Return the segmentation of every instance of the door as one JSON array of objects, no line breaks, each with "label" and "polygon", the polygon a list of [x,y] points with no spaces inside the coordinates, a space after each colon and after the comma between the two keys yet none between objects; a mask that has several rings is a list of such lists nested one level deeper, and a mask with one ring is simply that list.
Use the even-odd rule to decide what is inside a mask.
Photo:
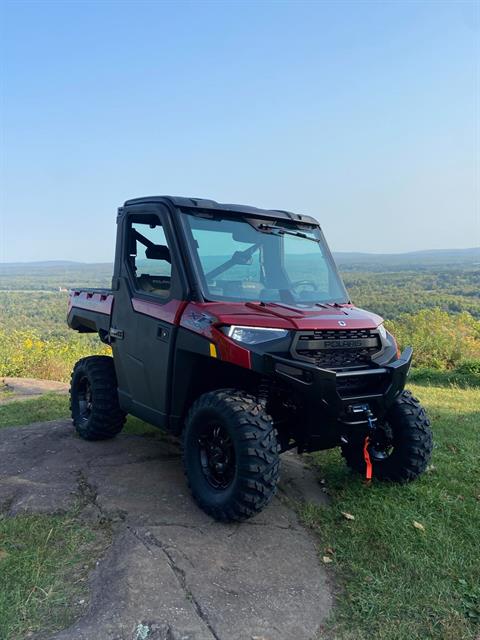
[{"label": "door", "polygon": [[112,316],[111,335],[121,404],[126,411],[159,426],[167,426],[169,412],[171,363],[177,330],[176,319],[183,306],[183,293],[175,256],[173,237],[166,211],[153,210],[149,212],[144,207],[141,213],[126,213],[123,222],[123,254]]}]

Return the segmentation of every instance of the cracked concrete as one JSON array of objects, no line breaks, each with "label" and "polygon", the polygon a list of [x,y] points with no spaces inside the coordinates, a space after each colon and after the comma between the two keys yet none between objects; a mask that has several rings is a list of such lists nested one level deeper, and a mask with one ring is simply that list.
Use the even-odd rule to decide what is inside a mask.
[{"label": "cracked concrete", "polygon": [[193,504],[183,477],[178,447],[175,443],[156,438],[122,435],[111,441],[92,443],[80,440],[66,420],[17,428],[1,429],[0,434],[0,504],[5,514],[66,512],[80,502],[82,519],[87,522],[107,520],[114,524],[113,543],[92,574],[90,582],[91,595],[88,611],[69,628],[52,636],[52,640],[249,640],[310,640],[319,636],[321,626],[331,607],[331,594],[312,537],[298,522],[285,497],[322,503],[325,499],[314,473],[305,467],[297,456],[285,454],[282,461],[282,478],[279,495],[270,506],[255,518],[242,524],[221,524],[212,520]]}]

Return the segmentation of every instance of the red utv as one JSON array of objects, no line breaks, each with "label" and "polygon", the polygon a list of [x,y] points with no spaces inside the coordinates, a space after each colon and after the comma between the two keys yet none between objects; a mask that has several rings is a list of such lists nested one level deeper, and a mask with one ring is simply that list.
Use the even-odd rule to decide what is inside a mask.
[{"label": "red utv", "polygon": [[267,210],[184,197],[147,197],[127,201],[118,211],[116,255],[111,289],[80,289],[70,291],[68,325],[79,332],[98,332],[100,339],[111,346],[114,357],[93,356],[80,360],[72,371],[71,406],[74,425],[80,436],[90,440],[111,438],[121,431],[128,413],[182,437],[185,473],[197,504],[216,519],[228,521],[245,519],[260,511],[273,496],[279,476],[279,453],[294,448],[303,453],[340,446],[348,466],[368,476],[399,482],[412,481],[425,470],[432,451],[431,425],[420,403],[404,388],[412,357],[411,347],[401,353],[379,316],[355,307],[350,301],[317,221],[311,217],[278,210]]}]

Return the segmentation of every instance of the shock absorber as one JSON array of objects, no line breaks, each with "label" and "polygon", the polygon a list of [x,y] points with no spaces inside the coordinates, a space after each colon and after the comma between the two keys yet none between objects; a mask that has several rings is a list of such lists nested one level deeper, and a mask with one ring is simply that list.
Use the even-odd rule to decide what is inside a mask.
[{"label": "shock absorber", "polygon": [[259,401],[265,408],[269,399],[270,391],[270,383],[267,377],[262,377],[258,389],[257,393],[257,397]]}]

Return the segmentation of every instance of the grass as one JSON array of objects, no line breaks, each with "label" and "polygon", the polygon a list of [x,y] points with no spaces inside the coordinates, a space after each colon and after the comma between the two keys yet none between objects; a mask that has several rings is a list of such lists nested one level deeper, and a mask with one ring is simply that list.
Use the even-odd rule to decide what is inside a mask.
[{"label": "grass", "polygon": [[453,386],[463,388],[480,388],[480,374],[469,372],[464,372],[460,369],[456,369],[449,371],[442,371],[430,368],[422,367],[413,370],[410,375],[410,382],[422,385],[449,387]]},{"label": "grass", "polygon": [[54,631],[67,627],[85,606],[88,599],[87,578],[97,557],[105,547],[107,535],[82,524],[72,514],[67,516],[35,515],[24,515],[13,517],[0,516],[0,639],[5,640],[19,640],[28,637],[37,631]]},{"label": "grass", "polygon": [[25,425],[35,422],[45,421],[64,418],[69,412],[69,401],[68,396],[51,393],[34,399],[18,401],[12,401],[4,405],[0,405],[0,427]]},{"label": "grass", "polygon": [[[35,399],[18,401],[12,401],[4,405],[0,405],[0,427],[19,426],[39,422],[60,419],[69,419],[69,396],[50,393]],[[122,433],[133,435],[140,435],[150,437],[163,437],[162,431],[136,418],[129,416]]]},{"label": "grass", "polygon": [[[436,445],[430,470],[416,482],[403,486],[374,483],[369,487],[347,470],[337,450],[313,454],[312,458],[320,470],[331,499],[328,507],[305,506],[302,510],[303,521],[319,534],[321,555],[333,560],[327,566],[338,586],[337,604],[328,629],[335,640],[427,640],[472,640],[480,635],[480,548],[478,541],[480,522],[479,450],[480,390],[471,388],[410,386],[426,406],[432,420]],[[354,515],[354,520],[347,519],[342,512]],[[414,521],[423,525],[424,530],[414,527]]]}]

